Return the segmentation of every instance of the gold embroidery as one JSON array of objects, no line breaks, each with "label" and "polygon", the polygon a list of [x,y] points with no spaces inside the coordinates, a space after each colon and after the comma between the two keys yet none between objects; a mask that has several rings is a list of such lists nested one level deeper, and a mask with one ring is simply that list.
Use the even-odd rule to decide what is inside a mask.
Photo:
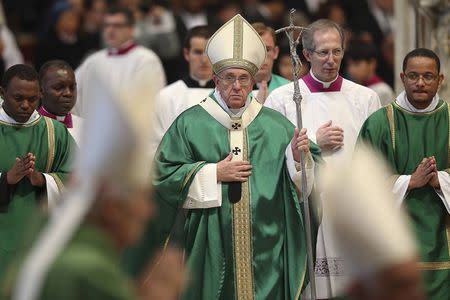
[{"label": "gold embroidery", "polygon": [[46,168],[46,173],[50,173],[54,161],[55,153],[55,138],[54,125],[51,119],[47,117],[44,117],[47,126],[48,140],[48,156]]},{"label": "gold embroidery", "polygon": [[433,270],[446,270],[450,269],[450,261],[446,261],[448,262],[419,262],[418,265],[419,269],[422,270],[428,271]]},{"label": "gold embroidery", "polygon": [[0,124],[9,126],[14,127],[31,127],[35,125],[41,120],[41,116],[39,116],[36,120],[28,124],[14,124],[6,122],[0,120]]},{"label": "gold embroidery", "polygon": [[[439,111],[445,107],[446,102],[442,100],[439,100],[443,102],[442,103],[432,111],[428,112],[412,112],[405,109],[398,105],[395,101],[390,104],[394,106],[398,109],[404,112],[405,113],[412,115],[419,115],[417,116],[426,115],[430,115],[435,113]],[[388,106],[390,106],[389,104]]]},{"label": "gold embroidery", "polygon": [[234,21],[234,31],[233,52],[233,58],[238,60],[242,59],[243,53],[242,55],[243,35],[243,19],[241,18],[236,18]]},{"label": "gold embroidery", "polygon": [[183,182],[181,189],[184,189],[189,180],[199,168],[200,167],[206,162],[204,161],[199,161],[201,162],[197,162],[195,165],[187,175]]},{"label": "gold embroidery", "polygon": [[57,187],[59,191],[60,192],[64,191],[65,187],[63,183],[57,174],[53,173],[48,174],[55,180]]},{"label": "gold embroidery", "polygon": [[[251,239],[252,235],[251,227],[250,192],[249,181],[242,183],[242,191],[241,200],[233,205],[233,238],[235,265],[236,289],[236,299],[241,300],[249,300],[254,299],[253,268],[252,267],[252,243]],[[243,137],[243,159],[247,161],[248,157],[247,131],[245,129]]]},{"label": "gold embroidery", "polygon": [[[448,131],[448,141],[449,145],[448,152],[448,162],[447,166],[450,167],[450,106],[446,102],[448,113],[448,121],[449,119],[448,126],[449,127],[448,129],[449,133]],[[449,250],[450,252],[450,249]]]},{"label": "gold embroidery", "polygon": [[228,58],[230,59],[224,59],[217,62],[213,64],[214,72],[217,74],[224,70],[224,69],[233,67],[238,68],[242,68],[249,71],[252,75],[255,75],[258,70],[257,66],[251,62],[246,60],[233,58]]},{"label": "gold embroidery", "polygon": [[384,108],[386,108],[387,116],[389,124],[391,135],[391,140],[394,153],[395,155],[395,122],[393,109],[393,105],[388,105]]}]

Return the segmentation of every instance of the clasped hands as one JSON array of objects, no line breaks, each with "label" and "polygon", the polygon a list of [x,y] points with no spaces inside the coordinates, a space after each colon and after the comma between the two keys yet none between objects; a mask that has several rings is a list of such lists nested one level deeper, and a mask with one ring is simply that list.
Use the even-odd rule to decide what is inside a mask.
[{"label": "clasped hands", "polygon": [[45,179],[42,173],[35,169],[35,162],[36,158],[33,153],[29,153],[22,158],[16,157],[16,161],[12,168],[7,172],[7,183],[10,185],[14,185],[21,181],[25,176],[29,179],[32,185],[38,187],[42,187],[45,183]]},{"label": "clasped hands", "polygon": [[440,186],[438,176],[438,171],[436,165],[436,161],[434,156],[429,157],[425,157],[420,163],[413,174],[411,176],[410,181],[408,186],[408,190],[417,189],[415,188],[420,188],[428,184],[432,187],[436,189],[440,189]]}]

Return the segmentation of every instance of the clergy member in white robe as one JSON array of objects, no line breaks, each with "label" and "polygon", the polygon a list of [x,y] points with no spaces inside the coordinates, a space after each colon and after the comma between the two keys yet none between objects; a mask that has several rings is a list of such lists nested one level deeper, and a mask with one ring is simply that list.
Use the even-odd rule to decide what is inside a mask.
[{"label": "clergy member in white robe", "polygon": [[[125,89],[132,83],[142,78],[146,78],[148,84],[152,86],[155,94],[166,85],[166,77],[160,60],[155,53],[148,49],[136,44],[133,38],[134,26],[134,16],[128,8],[111,8],[104,17],[103,38],[108,48],[98,51],[87,58],[76,70],[76,76],[78,95],[78,100],[72,112],[82,117],[86,117],[86,112],[87,102],[92,100],[88,98],[87,87],[94,79],[95,69],[100,68],[110,76],[109,80],[120,89]],[[149,102],[156,95],[148,95]]]},{"label": "clergy member in white robe", "polygon": [[155,110],[154,123],[152,127],[154,132],[151,136],[150,147],[150,157],[153,158],[159,144],[167,130],[176,118],[185,110],[199,103],[214,91],[214,83],[212,79],[212,67],[204,51],[207,42],[212,34],[212,30],[207,26],[197,26],[188,31],[184,44],[183,53],[185,59],[189,65],[189,75],[185,76],[181,79],[163,88],[157,95],[155,105]]},{"label": "clergy member in white robe", "polygon": [[[339,161],[343,162],[351,158],[360,128],[365,120],[380,107],[380,101],[378,96],[374,91],[345,79],[338,74],[344,51],[344,33],[338,25],[328,20],[318,20],[310,25],[309,29],[304,32],[302,39],[304,56],[311,63],[311,71],[298,81],[302,96],[302,109],[303,127],[307,128],[309,138],[321,148],[323,159],[327,162]],[[328,219],[326,206],[322,212],[322,222],[319,228],[316,248],[317,252],[315,274],[317,295],[318,299],[330,298],[342,295],[347,279],[342,256],[335,244]],[[266,100],[265,105],[282,113],[294,124],[296,124],[296,108],[293,98],[294,84],[290,83],[273,91]],[[307,289],[303,296],[309,297],[310,293]]]}]

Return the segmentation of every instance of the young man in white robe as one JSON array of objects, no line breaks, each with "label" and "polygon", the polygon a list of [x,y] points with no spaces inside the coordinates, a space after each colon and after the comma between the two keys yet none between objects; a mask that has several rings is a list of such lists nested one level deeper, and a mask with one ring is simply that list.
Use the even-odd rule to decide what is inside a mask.
[{"label": "young man in white robe", "polygon": [[[338,74],[343,57],[345,41],[344,32],[340,26],[331,21],[322,19],[312,23],[302,36],[303,52],[304,56],[311,66],[311,71],[299,80],[300,89],[303,97],[302,108],[303,126],[307,129],[309,138],[320,147],[325,162],[344,161],[351,158],[360,128],[365,120],[380,107],[380,101],[378,96],[374,91],[343,78]],[[328,212],[324,209],[317,239],[317,253],[315,274],[317,294],[317,299],[326,299],[338,296],[342,293],[346,278],[342,262],[342,255],[335,246],[330,231],[330,225],[327,219]],[[274,90],[268,97],[264,105],[280,112],[288,118],[292,123],[296,124],[296,107],[293,100],[294,84],[291,83]],[[304,295],[309,296],[309,290]]]},{"label": "young man in white robe", "polygon": [[[160,60],[155,53],[148,49],[136,44],[133,37],[135,20],[133,14],[128,8],[122,7],[113,7],[109,9],[104,18],[103,29],[103,38],[107,48],[94,53],[88,57],[76,70],[76,75],[78,99],[72,113],[85,118],[87,103],[93,100],[88,98],[87,87],[94,79],[95,69],[100,68],[104,70],[110,76],[109,80],[120,89],[125,89],[133,82],[145,77],[148,84],[154,87],[154,93],[156,93],[166,85],[166,77]],[[148,95],[148,101],[154,100],[154,95]]]},{"label": "young man in white robe", "polygon": [[153,128],[154,132],[151,137],[151,144],[150,149],[151,153],[150,157],[153,158],[159,144],[165,133],[175,119],[185,110],[197,104],[214,90],[214,83],[212,79],[212,67],[205,53],[205,47],[208,40],[211,36],[213,32],[208,26],[198,26],[189,30],[186,37],[183,49],[183,55],[189,66],[189,74],[181,79],[163,88],[157,95],[155,105],[155,112]]}]

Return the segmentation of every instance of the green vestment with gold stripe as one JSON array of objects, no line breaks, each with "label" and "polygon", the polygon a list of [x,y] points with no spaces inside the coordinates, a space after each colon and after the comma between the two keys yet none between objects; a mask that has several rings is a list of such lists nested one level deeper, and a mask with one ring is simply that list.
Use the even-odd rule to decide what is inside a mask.
[{"label": "green vestment with gold stripe", "polygon": [[[450,153],[449,140],[449,110],[447,102],[440,100],[435,110],[425,113],[417,113],[406,111],[394,102],[372,114],[366,121],[361,129],[359,139],[368,142],[381,152],[393,169],[395,181],[399,175],[412,175],[424,157],[435,156],[438,170],[448,172],[450,167],[449,157]],[[450,217],[444,205],[435,190],[431,186],[427,185],[421,188],[415,189],[408,192],[403,203],[409,215],[417,236],[422,259],[420,266],[423,271],[429,299],[448,299],[450,294]]]},{"label": "green vestment with gold stripe", "polygon": [[[228,128],[215,119],[201,104],[190,108],[177,118],[165,135],[160,145],[155,161],[158,174],[154,182],[160,217],[152,226],[153,238],[161,241],[171,234],[171,229],[175,216],[185,201],[191,182],[198,171],[207,163],[216,163],[224,159],[230,152],[230,141],[234,135],[233,130],[240,130],[243,138],[242,159],[250,161],[252,167],[252,174],[247,183],[242,184],[242,197],[238,203],[232,204],[228,199],[229,183],[222,183],[222,206],[212,208],[187,210],[184,225],[184,243],[190,275],[190,283],[182,299],[202,300],[221,299],[272,299],[298,299],[305,282],[306,266],[306,246],[302,212],[293,183],[290,178],[286,164],[285,151],[293,136],[294,128],[287,119],[276,111],[263,107],[254,98],[243,116],[249,111],[254,116],[247,125],[239,120]],[[214,99],[208,98],[209,104],[223,111]]]},{"label": "green vestment with gold stripe", "polygon": [[[31,152],[36,156],[35,169],[42,173],[49,174],[55,181],[59,188],[63,188],[63,184],[69,172],[74,143],[64,124],[46,117],[40,117],[28,125],[15,125],[0,121],[0,173],[5,173],[10,170],[15,163],[16,157],[22,157]],[[28,178],[24,177],[21,181],[9,188],[9,203],[0,207],[0,276],[10,259],[15,253],[24,228],[33,212],[39,205],[39,189],[32,186]],[[7,197],[5,194],[0,196]]]}]

